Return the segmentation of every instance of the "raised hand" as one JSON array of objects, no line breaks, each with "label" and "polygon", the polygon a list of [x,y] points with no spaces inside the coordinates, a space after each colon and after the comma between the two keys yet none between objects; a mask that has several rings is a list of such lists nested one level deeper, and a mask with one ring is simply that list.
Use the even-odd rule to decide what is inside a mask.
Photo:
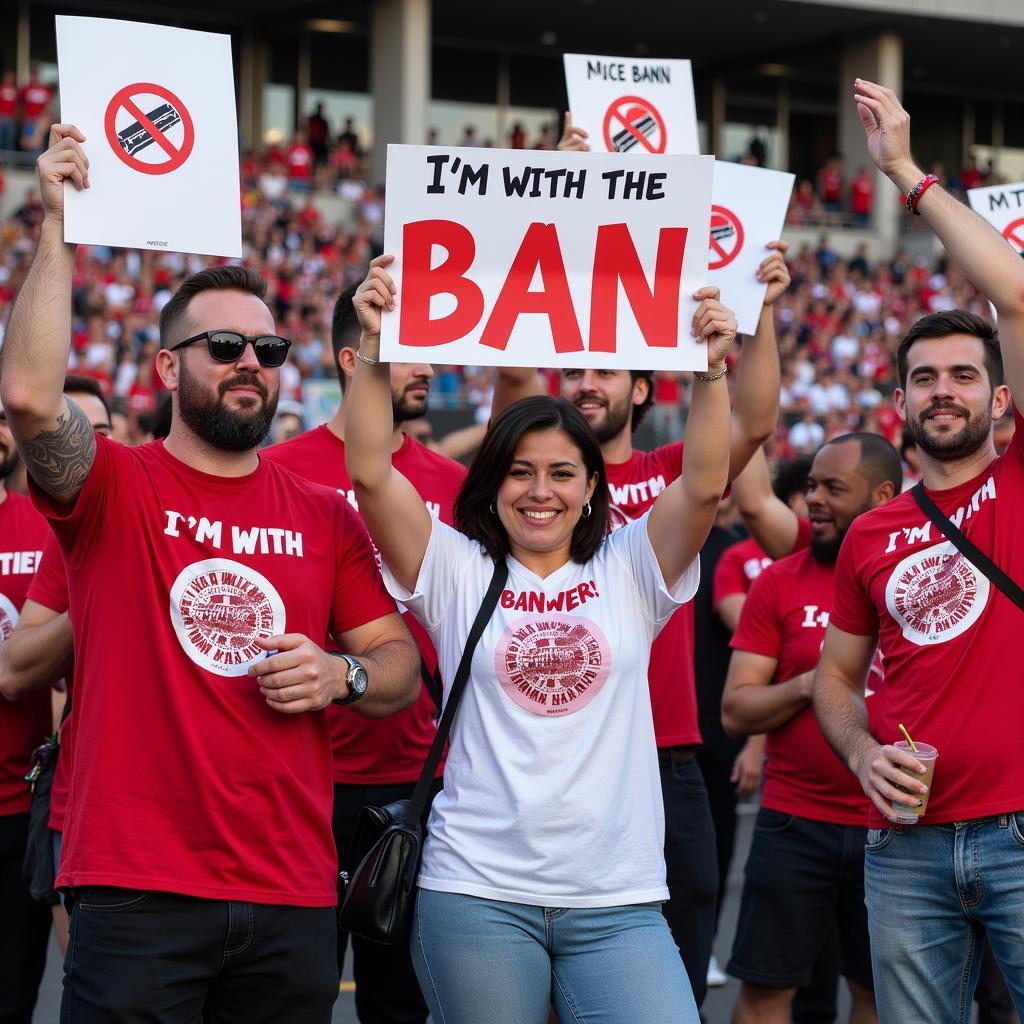
[{"label": "raised hand", "polygon": [[858,79],[855,83],[855,97],[860,117],[866,133],[869,153],[877,166],[904,191],[912,187],[922,176],[912,158],[910,146],[910,117],[892,90],[874,83]]},{"label": "raised hand", "polygon": [[698,341],[706,341],[708,345],[708,367],[710,373],[721,368],[735,339],[738,327],[735,314],[719,301],[720,291],[717,287],[707,286],[697,291],[694,295],[695,299],[701,300],[692,320],[692,330]]},{"label": "raised hand", "polygon": [[353,306],[364,334],[369,338],[380,337],[382,310],[392,311],[395,307],[395,300],[397,289],[392,278],[383,268],[394,262],[395,257],[391,255],[381,255],[370,262],[367,276],[355,292],[353,298]]},{"label": "raised hand", "polygon": [[571,112],[565,111],[563,133],[556,147],[558,151],[590,152],[590,147],[587,141],[589,133],[572,123]]},{"label": "raised hand", "polygon": [[763,305],[772,306],[788,289],[791,279],[785,260],[785,255],[789,247],[787,242],[779,240],[767,243],[766,248],[774,250],[772,254],[764,259],[759,266],[757,272],[757,281],[767,284]]},{"label": "raised hand", "polygon": [[63,220],[63,192],[65,179],[70,179],[80,191],[89,187],[88,171],[89,162],[80,144],[85,142],[85,137],[76,126],[69,124],[53,124],[50,129],[49,148],[37,158],[37,170],[41,198],[46,215],[57,220]]}]

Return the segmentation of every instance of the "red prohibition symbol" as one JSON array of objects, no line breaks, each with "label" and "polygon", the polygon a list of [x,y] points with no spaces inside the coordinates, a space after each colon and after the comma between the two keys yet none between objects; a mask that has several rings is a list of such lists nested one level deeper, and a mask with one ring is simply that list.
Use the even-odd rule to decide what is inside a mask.
[{"label": "red prohibition symbol", "polygon": [[738,217],[725,207],[712,205],[709,244],[709,257],[708,270],[721,269],[733,261],[742,249],[744,238],[743,227]]},{"label": "red prohibition symbol", "polygon": [[[107,105],[104,121],[105,134],[114,153],[130,168],[145,174],[158,175],[169,173],[181,167],[191,154],[195,140],[194,124],[188,111],[178,97],[165,87],[152,83],[136,83],[120,89]],[[142,160],[136,154],[154,144],[164,151],[168,159],[156,162]],[[163,102],[148,112],[144,111],[133,97],[148,95],[159,97]],[[180,146],[175,146],[164,133],[180,123],[183,130],[183,138]],[[117,130],[117,116],[122,107],[133,120],[121,130]]]},{"label": "red prohibition symbol", "polygon": [[609,107],[604,118],[603,133],[606,146],[610,152],[628,152],[640,145],[640,151],[658,154],[666,152],[667,135],[663,118],[655,107],[648,101],[636,96],[624,96],[614,101]]},{"label": "red prohibition symbol", "polygon": [[1020,254],[1024,255],[1024,218],[1018,218],[1009,224],[1003,229],[1002,234],[1008,241]]}]

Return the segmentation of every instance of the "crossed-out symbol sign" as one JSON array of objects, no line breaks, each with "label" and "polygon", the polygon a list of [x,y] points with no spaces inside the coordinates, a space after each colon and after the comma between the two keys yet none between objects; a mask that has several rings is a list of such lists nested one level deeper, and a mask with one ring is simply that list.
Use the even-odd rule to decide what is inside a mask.
[{"label": "crossed-out symbol sign", "polygon": [[[189,113],[178,97],[164,87],[151,83],[135,83],[119,90],[107,106],[104,123],[106,137],[115,154],[131,169],[150,175],[166,174],[182,166],[192,152],[195,140],[194,125]],[[145,151],[146,159],[138,156]]]},{"label": "crossed-out symbol sign", "polygon": [[1024,256],[1024,218],[1018,218],[1009,224],[1003,229],[1002,234],[1018,253]]},{"label": "crossed-out symbol sign", "polygon": [[743,227],[738,217],[725,207],[712,204],[709,243],[709,257],[708,270],[721,269],[733,261],[742,249],[744,238]]},{"label": "crossed-out symbol sign", "polygon": [[636,96],[624,96],[614,101],[609,107],[604,118],[603,133],[606,146],[610,152],[627,152],[640,145],[640,152],[665,153],[667,137],[664,121],[656,108],[648,101]]}]

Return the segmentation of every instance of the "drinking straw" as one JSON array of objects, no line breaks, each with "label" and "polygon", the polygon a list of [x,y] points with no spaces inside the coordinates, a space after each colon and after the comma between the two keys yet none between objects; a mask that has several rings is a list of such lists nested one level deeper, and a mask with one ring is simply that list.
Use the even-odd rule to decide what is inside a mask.
[{"label": "drinking straw", "polygon": [[915,753],[919,752],[915,744],[903,723],[898,724],[899,729],[907,741],[911,749]]}]

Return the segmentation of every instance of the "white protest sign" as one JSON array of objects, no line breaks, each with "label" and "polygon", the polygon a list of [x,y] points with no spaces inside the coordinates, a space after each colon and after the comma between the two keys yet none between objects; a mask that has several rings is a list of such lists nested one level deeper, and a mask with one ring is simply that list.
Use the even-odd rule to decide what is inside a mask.
[{"label": "white protest sign", "polygon": [[720,288],[722,302],[736,313],[740,333],[751,335],[755,334],[767,286],[755,279],[759,263],[770,254],[765,244],[781,237],[795,176],[788,173],[716,160],[715,166],[708,260],[708,283]]},{"label": "white protest sign", "polygon": [[563,58],[569,107],[574,125],[588,131],[590,148],[596,152],[627,152],[637,154],[696,154],[700,153],[691,65],[689,60],[612,57],[565,53]]},{"label": "white protest sign", "polygon": [[556,366],[681,370],[706,368],[706,346],[690,336],[694,291],[706,283],[707,242],[714,160],[710,157],[626,157],[619,155],[389,145],[388,150],[384,251],[398,258],[388,269],[399,289],[396,311],[384,315],[381,346],[383,359],[471,365]]},{"label": "white protest sign", "polygon": [[1015,183],[977,188],[968,190],[967,195],[971,208],[989,222],[1008,242],[1018,253],[1024,255],[1024,183]]},{"label": "white protest sign", "polygon": [[76,125],[87,138],[83,148],[90,162],[90,189],[80,192],[69,182],[65,187],[64,240],[70,242],[238,257],[242,255],[237,127],[230,36],[108,19],[56,16],[56,29],[62,121]]}]

